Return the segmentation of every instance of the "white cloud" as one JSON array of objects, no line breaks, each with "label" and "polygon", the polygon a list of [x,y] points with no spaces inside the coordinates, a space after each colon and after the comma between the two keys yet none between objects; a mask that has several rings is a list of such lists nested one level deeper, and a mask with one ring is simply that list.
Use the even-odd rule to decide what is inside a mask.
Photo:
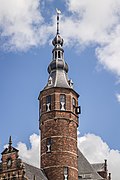
[{"label": "white cloud", "polygon": [[39,167],[40,162],[39,159],[40,161],[39,156],[40,150],[39,146],[40,142],[40,138],[39,135],[36,134],[32,134],[29,139],[30,139],[30,141],[31,147],[29,148],[26,147],[28,146],[24,143],[20,142],[17,144],[17,149],[19,149],[19,154],[22,160],[33,165],[34,166]]},{"label": "white cloud", "polygon": [[117,93],[116,96],[118,102],[120,103],[120,94]]},{"label": "white cloud", "polygon": [[[71,16],[69,17],[64,17],[63,20],[62,25],[63,25],[62,29],[62,33],[66,39],[68,45],[70,44],[71,46],[71,41],[75,46],[75,42],[79,47],[83,46],[94,45],[96,50],[96,55],[99,61],[103,66],[104,68],[113,72],[117,75],[120,76],[120,54],[119,50],[120,44],[120,1],[118,0],[80,0],[82,1],[74,0],[67,0],[67,4],[69,12],[71,12]],[[67,28],[63,28],[65,27],[65,24]]]},{"label": "white cloud", "polygon": [[119,177],[120,161],[120,152],[117,150],[110,149],[109,147],[100,137],[93,134],[86,134],[85,136],[81,137],[78,138],[78,146],[85,156],[91,163],[104,162],[104,159],[107,159],[108,161],[108,169],[112,174],[112,180],[119,180],[120,175]]},{"label": "white cloud", "polygon": [[5,46],[3,47],[12,50],[24,50],[31,47],[32,46],[36,46],[36,45],[41,42],[38,42],[38,37],[36,33],[37,32],[38,32],[42,30],[37,28],[40,27],[41,23],[43,23],[43,18],[40,13],[39,8],[40,4],[40,0],[13,0],[9,1],[5,0],[0,0],[0,28],[1,40],[3,44],[0,46]]},{"label": "white cloud", "polygon": [[[89,161],[89,162],[94,163],[104,162],[104,158],[108,160],[108,166],[109,172],[113,173],[112,174],[112,180],[119,180],[120,159],[120,152],[117,150],[110,149],[109,147],[100,137],[93,134],[87,134],[82,137],[78,137],[78,147],[79,147],[81,151]],[[22,160],[35,166],[39,167],[39,152],[40,154],[39,147],[40,138],[38,135],[34,134],[30,136],[30,140],[31,148],[27,148],[26,144],[24,143],[19,142],[17,148],[18,150],[19,148],[19,154],[22,159]]]},{"label": "white cloud", "polygon": [[104,161],[105,158],[107,158],[110,150],[107,144],[105,142],[104,143],[100,137],[93,134],[88,134],[86,135],[78,138],[78,146],[85,155],[86,157],[87,155],[87,157],[91,163],[98,162],[100,162]]},{"label": "white cloud", "polygon": [[[82,1],[74,0],[65,0],[66,12],[69,12],[69,15],[63,14],[61,16],[61,33],[65,39],[66,45],[71,46],[75,46],[80,49],[91,45],[95,47],[95,52],[100,64],[102,64],[104,68],[111,71],[120,77],[120,53],[119,49],[120,45],[120,0],[80,0]],[[12,50],[25,50],[31,47],[45,44],[50,37],[51,34],[55,34],[55,29],[56,17],[51,17],[51,21],[47,24],[45,17],[43,19],[42,13],[45,7],[41,5],[44,3],[40,0],[13,0],[9,1],[5,0],[0,0],[0,33],[1,37],[0,46]]]}]

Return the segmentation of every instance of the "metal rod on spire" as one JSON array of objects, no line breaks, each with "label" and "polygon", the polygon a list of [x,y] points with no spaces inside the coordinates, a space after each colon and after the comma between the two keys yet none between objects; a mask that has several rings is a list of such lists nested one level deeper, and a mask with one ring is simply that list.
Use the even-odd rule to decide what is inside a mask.
[{"label": "metal rod on spire", "polygon": [[57,34],[61,33],[59,31],[60,28],[59,27],[59,16],[61,13],[61,11],[56,8],[57,16]]},{"label": "metal rod on spire", "polygon": [[11,151],[12,145],[11,147],[12,143],[12,137],[10,135],[9,140],[9,147],[8,145],[9,151]]},{"label": "metal rod on spire", "polygon": [[11,147],[12,143],[12,137],[10,135],[9,140],[9,147]]}]

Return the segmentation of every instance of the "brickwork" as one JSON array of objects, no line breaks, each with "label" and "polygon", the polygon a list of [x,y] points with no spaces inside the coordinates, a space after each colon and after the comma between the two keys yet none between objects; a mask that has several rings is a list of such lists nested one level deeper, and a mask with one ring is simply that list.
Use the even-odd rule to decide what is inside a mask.
[{"label": "brickwork", "polygon": [[[64,167],[68,167],[68,179],[71,180],[78,180],[78,168],[77,149],[77,135],[78,119],[78,115],[75,113],[74,108],[72,102],[73,98],[74,98],[76,102],[76,107],[78,104],[78,95],[75,91],[71,89],[59,88],[49,88],[51,89],[43,90],[40,94],[39,98],[40,104],[40,119],[41,141],[41,168],[43,168],[49,180],[64,180]],[[66,109],[64,110],[60,110],[60,96],[61,94],[65,94],[66,98]],[[51,109],[48,113],[46,110],[46,97],[48,96],[51,95]],[[49,137],[51,141],[50,148],[50,152],[47,152],[47,144]]]},{"label": "brickwork", "polygon": [[[62,167],[56,167],[58,166],[55,167],[47,168],[46,167],[45,172],[47,175],[49,180],[63,180],[64,178],[64,172]],[[69,173],[68,178],[70,180],[78,180],[78,171],[69,167],[68,175]]]},{"label": "brickwork", "polygon": [[0,169],[0,179],[11,179],[15,180],[13,179],[19,180],[28,179],[25,177],[25,173],[23,164],[21,160],[20,158],[19,160],[18,154],[18,150],[10,146],[4,150],[2,154],[2,166],[1,168],[3,169]]}]

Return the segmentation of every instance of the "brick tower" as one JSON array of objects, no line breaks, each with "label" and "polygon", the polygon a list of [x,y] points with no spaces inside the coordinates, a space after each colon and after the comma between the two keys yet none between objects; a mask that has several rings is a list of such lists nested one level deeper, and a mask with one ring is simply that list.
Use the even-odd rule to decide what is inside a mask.
[{"label": "brick tower", "polygon": [[73,84],[71,80],[68,80],[67,74],[68,72],[68,66],[64,59],[63,40],[60,35],[59,30],[59,11],[57,11],[57,33],[55,37],[52,42],[54,47],[52,52],[53,56],[52,60],[48,67],[48,71],[49,75],[48,82],[44,89],[40,93],[39,98],[39,114],[40,124],[39,124],[41,135],[41,167],[44,171],[46,175],[49,180],[78,180],[78,164],[77,141],[77,135],[78,119],[78,115],[80,112],[80,107],[78,107],[78,98],[79,96],[73,88]]}]

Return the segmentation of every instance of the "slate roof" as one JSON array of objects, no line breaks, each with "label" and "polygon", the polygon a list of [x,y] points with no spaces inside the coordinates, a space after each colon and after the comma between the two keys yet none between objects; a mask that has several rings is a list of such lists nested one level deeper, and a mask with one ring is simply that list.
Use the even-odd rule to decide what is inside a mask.
[{"label": "slate roof", "polygon": [[94,167],[92,166],[81,152],[78,148],[78,173],[79,179],[83,179],[90,180],[88,179],[95,180],[103,180],[103,178],[97,173],[96,169],[92,168]]},{"label": "slate roof", "polygon": [[[83,154],[82,154],[80,150],[78,148],[78,179],[81,180],[83,179],[88,180],[103,180],[103,178],[96,172],[104,171],[104,163],[90,164]],[[40,169],[24,162],[23,162],[25,170],[26,176],[29,180],[35,180],[33,179],[40,180],[48,180],[42,169]],[[0,170],[2,170],[2,163],[0,163]]]},{"label": "slate roof", "polygon": [[104,171],[104,163],[98,163],[94,164],[91,164],[94,169],[98,172]]},{"label": "slate roof", "polygon": [[48,82],[45,88],[46,89],[53,87],[73,88],[71,84],[68,81],[67,72],[68,74],[68,66],[64,59],[64,51],[62,47],[63,45],[63,40],[60,35],[61,34],[57,34],[54,39],[52,43],[53,43],[54,47],[53,52],[52,50],[53,56],[52,61],[50,63],[48,67],[48,71],[49,75]]},{"label": "slate roof", "polygon": [[47,84],[48,85],[44,88],[46,89],[54,87],[58,87],[71,88],[68,82],[67,75],[65,71],[63,70],[57,70],[52,72],[51,72],[49,77],[48,80],[51,76],[52,80],[52,84],[51,85]]},{"label": "slate roof", "polygon": [[23,165],[24,163],[26,175],[29,180],[34,180],[34,178],[37,180],[49,180],[47,178],[41,169],[38,168],[24,162]]}]

